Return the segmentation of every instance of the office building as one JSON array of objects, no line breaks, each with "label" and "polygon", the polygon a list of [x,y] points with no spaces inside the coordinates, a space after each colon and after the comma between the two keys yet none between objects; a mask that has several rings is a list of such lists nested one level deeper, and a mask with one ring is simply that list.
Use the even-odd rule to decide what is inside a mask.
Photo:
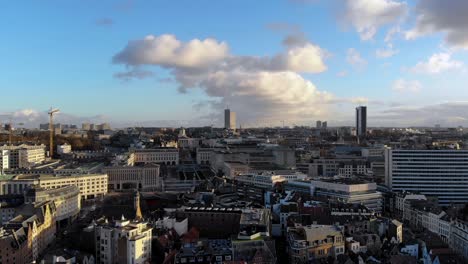
[{"label": "office building", "polygon": [[33,186],[39,186],[48,189],[58,188],[71,185],[79,186],[81,199],[88,199],[105,196],[108,190],[108,178],[107,174],[84,174],[82,175],[65,176],[43,175],[14,175],[9,177],[8,179],[5,177],[0,180],[0,195],[17,194],[21,194]]},{"label": "office building", "polygon": [[102,170],[108,175],[108,179],[109,189],[114,190],[132,189],[136,189],[148,191],[152,191],[159,190],[161,186],[160,179],[160,166],[156,164],[152,165],[148,165],[140,167],[128,166],[117,166],[107,167]]},{"label": "office building", "polygon": [[23,144],[16,146],[9,146],[5,145],[0,147],[0,152],[7,150],[9,154],[5,154],[5,152],[2,152],[3,156],[8,155],[8,168],[29,168],[35,165],[40,164],[45,160],[45,151],[46,145],[27,145]]},{"label": "office building", "polygon": [[340,179],[324,179],[311,181],[312,191],[316,196],[326,197],[332,200],[353,204],[361,204],[367,207],[367,208],[376,212],[381,212],[383,202],[381,193],[377,191],[377,185],[373,182],[367,182],[359,180],[344,178]]},{"label": "office building", "polygon": [[327,128],[327,121],[323,121],[322,124],[322,128],[325,129]]},{"label": "office building", "polygon": [[235,130],[236,128],[236,113],[231,111],[229,110],[231,109],[225,109],[224,114],[224,118],[225,124],[224,128],[227,129]]},{"label": "office building", "polygon": [[55,220],[61,225],[62,223],[67,224],[72,222],[78,215],[80,211],[81,207],[80,191],[78,187],[74,185],[68,185],[70,186],[59,187],[61,188],[46,189],[41,187],[33,188],[28,189],[25,195],[25,203],[36,203],[48,201],[53,201],[55,206],[56,210]]},{"label": "office building", "polygon": [[423,194],[427,196],[434,196],[438,198],[439,205],[446,206],[452,204],[463,204],[468,203],[468,166],[466,166],[468,161],[468,150],[458,150],[450,149],[436,150],[432,149],[414,150],[392,149],[389,148],[385,150],[385,176],[386,184],[393,192],[401,192],[405,191]]},{"label": "office building", "polygon": [[262,171],[260,172],[243,173],[233,177],[230,177],[236,182],[242,184],[254,186],[269,189],[273,188],[277,183],[281,183],[291,181],[307,180],[307,175],[293,171]]},{"label": "office building", "polygon": [[179,165],[179,150],[176,148],[155,148],[153,149],[147,149],[135,150],[133,151],[134,159],[135,164],[142,164],[153,163],[171,165]]},{"label": "office building", "polygon": [[316,127],[317,129],[321,129],[322,127],[322,121],[318,120],[317,122],[316,120]]},{"label": "office building", "polygon": [[365,106],[360,106],[356,108],[356,136],[360,139],[365,138],[367,133],[367,107]]}]

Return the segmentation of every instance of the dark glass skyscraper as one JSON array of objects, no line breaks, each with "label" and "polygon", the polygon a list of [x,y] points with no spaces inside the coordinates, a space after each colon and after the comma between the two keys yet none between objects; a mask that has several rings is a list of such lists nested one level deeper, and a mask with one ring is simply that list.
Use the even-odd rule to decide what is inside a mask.
[{"label": "dark glass skyscraper", "polygon": [[365,137],[367,132],[367,107],[365,106],[360,106],[356,108],[356,136],[360,139]]}]

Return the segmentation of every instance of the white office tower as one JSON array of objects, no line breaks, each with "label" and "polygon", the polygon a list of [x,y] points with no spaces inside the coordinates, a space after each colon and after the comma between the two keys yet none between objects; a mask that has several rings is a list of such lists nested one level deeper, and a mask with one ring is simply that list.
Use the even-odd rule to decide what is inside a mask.
[{"label": "white office tower", "polygon": [[225,129],[230,129],[235,130],[236,128],[236,113],[231,111],[229,110],[231,109],[225,109],[224,113],[225,125]]},{"label": "white office tower", "polygon": [[414,193],[420,193],[425,195],[438,197],[439,205],[446,206],[452,204],[463,204],[468,203],[468,150],[455,150],[451,149],[435,150],[409,150],[391,149],[389,148],[385,150],[385,180],[388,187],[395,191],[408,191]]}]

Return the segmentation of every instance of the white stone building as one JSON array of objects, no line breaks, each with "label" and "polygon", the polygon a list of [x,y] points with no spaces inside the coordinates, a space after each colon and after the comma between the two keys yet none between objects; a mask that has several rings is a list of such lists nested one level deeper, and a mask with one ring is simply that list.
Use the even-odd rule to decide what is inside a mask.
[{"label": "white stone building", "polygon": [[141,264],[146,263],[151,259],[152,237],[152,228],[145,222],[133,221],[127,220],[123,218],[114,222],[110,223],[105,220],[95,226],[96,252],[96,262],[104,264],[124,263],[131,264]]}]

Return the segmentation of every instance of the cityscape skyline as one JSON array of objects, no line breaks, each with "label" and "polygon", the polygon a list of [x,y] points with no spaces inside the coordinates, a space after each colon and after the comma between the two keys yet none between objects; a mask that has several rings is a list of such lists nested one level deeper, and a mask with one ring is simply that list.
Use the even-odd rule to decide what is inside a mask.
[{"label": "cityscape skyline", "polygon": [[45,0],[28,2],[6,1],[0,10],[0,23],[4,24],[0,46],[0,185],[0,264],[33,263],[137,264],[228,263],[263,264],[331,263],[336,264],[441,264],[468,263],[468,98],[468,0],[378,0],[180,1],[103,0],[60,1]]},{"label": "cityscape skyline", "polygon": [[[434,1],[359,0],[355,1],[284,1],[266,6],[259,2],[239,1],[235,3],[210,3],[210,9],[203,8],[208,2],[193,4],[170,3],[110,2],[93,3],[93,10],[86,3],[60,4],[44,1],[32,4],[34,8],[24,8],[18,3],[5,3],[0,21],[11,25],[5,32],[5,41],[0,44],[0,53],[4,59],[0,63],[0,70],[8,77],[0,80],[5,100],[0,107],[0,122],[7,122],[6,114],[12,112],[16,122],[36,125],[46,121],[46,110],[52,105],[63,109],[56,119],[62,123],[109,122],[114,126],[223,126],[223,106],[228,105],[238,116],[237,124],[245,127],[266,126],[281,126],[284,119],[291,125],[313,125],[316,120],[329,120],[331,126],[354,125],[353,108],[362,104],[369,105],[369,126],[467,126],[468,101],[461,100],[468,92],[462,85],[467,81],[465,63],[467,59],[464,29],[467,23],[464,19],[446,20],[450,14],[468,10],[468,5],[462,1],[453,1],[442,8]],[[35,39],[35,46],[27,45],[29,39]],[[24,19],[14,15],[19,12],[24,13]],[[176,19],[170,14],[179,14]]]}]

